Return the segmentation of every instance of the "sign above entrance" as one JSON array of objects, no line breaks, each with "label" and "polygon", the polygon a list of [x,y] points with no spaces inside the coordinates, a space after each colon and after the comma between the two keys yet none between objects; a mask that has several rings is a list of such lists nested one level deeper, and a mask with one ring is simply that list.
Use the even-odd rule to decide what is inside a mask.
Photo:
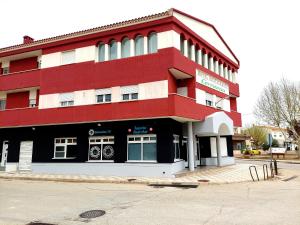
[{"label": "sign above entrance", "polygon": [[88,133],[89,133],[90,136],[99,135],[104,135],[111,134],[112,132],[112,130],[108,129],[104,130],[106,129],[90,129]]},{"label": "sign above entrance", "polygon": [[225,94],[229,95],[229,86],[224,82],[199,70],[196,70],[196,82],[197,82],[203,85],[220,92]]},{"label": "sign above entrance", "polygon": [[150,134],[153,130],[153,128],[152,127],[142,126],[134,126],[134,128],[132,129],[130,128],[128,129],[128,133],[137,134],[148,134],[150,131]]}]

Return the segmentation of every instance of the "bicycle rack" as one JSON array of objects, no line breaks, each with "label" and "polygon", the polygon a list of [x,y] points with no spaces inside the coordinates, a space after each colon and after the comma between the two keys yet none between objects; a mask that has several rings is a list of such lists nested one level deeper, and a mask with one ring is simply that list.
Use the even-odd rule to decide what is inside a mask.
[{"label": "bicycle rack", "polygon": [[259,181],[259,177],[257,171],[256,166],[249,166],[249,169],[252,180],[255,181],[254,177],[253,177],[251,168],[254,168],[256,173],[257,181]]},{"label": "bicycle rack", "polygon": [[264,180],[266,180],[266,176],[267,174],[267,179],[269,179],[268,168],[267,164],[263,164],[263,168]]},{"label": "bicycle rack", "polygon": [[274,175],[278,175],[277,161],[274,159],[273,158],[270,162],[270,165],[271,177],[274,178]]}]

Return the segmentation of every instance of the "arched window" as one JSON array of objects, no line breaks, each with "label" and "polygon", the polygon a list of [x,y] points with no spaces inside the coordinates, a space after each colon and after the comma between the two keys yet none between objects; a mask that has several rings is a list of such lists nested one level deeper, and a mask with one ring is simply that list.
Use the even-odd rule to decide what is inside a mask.
[{"label": "arched window", "polygon": [[205,66],[206,64],[205,60],[206,61],[205,55],[206,53],[204,49],[201,51],[202,57],[202,66],[206,67]]},{"label": "arched window", "polygon": [[191,40],[189,40],[188,43],[188,58],[191,59],[192,59],[192,50],[193,44]]},{"label": "arched window", "polygon": [[144,37],[140,35],[138,35],[135,39],[135,54],[136,56],[141,55],[145,54],[144,53]]},{"label": "arched window", "polygon": [[129,38],[126,37],[122,40],[121,45],[121,57],[123,58],[130,57],[130,42]]},{"label": "arched window", "polygon": [[195,50],[195,62],[199,64],[200,64],[199,59],[199,47],[196,43]]},{"label": "arched window", "polygon": [[153,53],[157,52],[157,34],[155,32],[151,32],[148,37],[148,53]]},{"label": "arched window", "polygon": [[101,62],[105,61],[105,45],[104,43],[100,43],[98,47],[98,61]]},{"label": "arched window", "polygon": [[111,40],[109,44],[109,60],[117,59],[117,42],[115,40]]},{"label": "arched window", "polygon": [[180,38],[180,50],[183,55],[184,53],[184,43],[185,39],[183,35],[181,35]]}]

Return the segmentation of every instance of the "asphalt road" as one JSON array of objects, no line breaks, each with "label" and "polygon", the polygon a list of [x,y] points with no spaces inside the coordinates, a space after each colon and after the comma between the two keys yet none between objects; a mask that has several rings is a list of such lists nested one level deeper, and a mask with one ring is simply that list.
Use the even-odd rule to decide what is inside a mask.
[{"label": "asphalt road", "polygon": [[[36,181],[0,180],[0,225],[24,225],[33,221],[38,221],[62,225],[86,224],[131,225],[139,224],[154,225],[190,225],[194,224],[213,225],[300,225],[300,176],[287,182],[281,181],[267,181],[218,185],[202,185],[195,189],[183,189],[171,187],[155,188],[143,185],[125,184],[68,183]],[[79,214],[85,210],[101,209],[106,211],[105,215],[96,219],[86,220],[79,218]],[[292,174],[300,174],[293,170]]]}]

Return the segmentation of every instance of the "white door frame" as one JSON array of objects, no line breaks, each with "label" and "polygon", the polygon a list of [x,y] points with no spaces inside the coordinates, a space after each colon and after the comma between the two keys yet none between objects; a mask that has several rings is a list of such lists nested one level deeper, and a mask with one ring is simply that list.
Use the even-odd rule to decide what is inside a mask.
[{"label": "white door frame", "polygon": [[3,140],[2,149],[1,163],[0,166],[4,168],[5,168],[7,161],[8,149],[8,145],[9,141],[7,140],[5,140],[4,142]]}]

